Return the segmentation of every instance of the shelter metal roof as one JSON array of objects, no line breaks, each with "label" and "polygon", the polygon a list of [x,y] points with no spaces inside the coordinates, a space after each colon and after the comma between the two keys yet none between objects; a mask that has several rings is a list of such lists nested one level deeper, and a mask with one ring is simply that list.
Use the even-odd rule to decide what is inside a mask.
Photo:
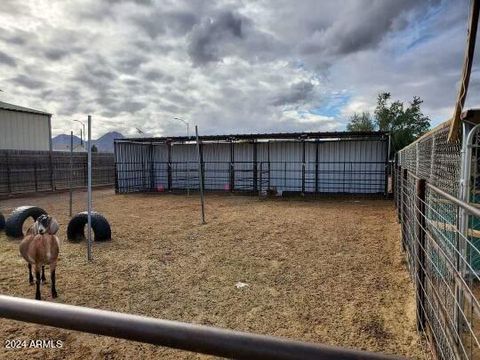
[{"label": "shelter metal roof", "polygon": [[42,111],[29,108],[12,104],[7,103],[2,101],[0,101],[0,109],[11,111],[22,112],[42,115],[51,116],[52,114]]},{"label": "shelter metal roof", "polygon": [[[381,138],[386,139],[388,136],[388,132],[377,131],[375,132],[352,132],[343,131],[339,132],[302,132],[280,133],[237,134],[223,135],[203,135],[198,137],[202,141],[227,141],[225,142],[236,141],[275,140],[315,140],[340,139],[345,140],[362,139],[376,139]],[[172,137],[145,137],[129,138],[115,139],[115,143],[142,143],[146,144],[155,143],[165,143],[195,141],[195,136],[174,136]]]}]

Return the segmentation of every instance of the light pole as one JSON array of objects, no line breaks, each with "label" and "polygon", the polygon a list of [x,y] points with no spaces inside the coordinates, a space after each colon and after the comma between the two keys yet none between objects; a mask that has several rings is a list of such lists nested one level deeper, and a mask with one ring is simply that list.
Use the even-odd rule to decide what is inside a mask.
[{"label": "light pole", "polygon": [[182,122],[186,125],[187,132],[187,136],[189,139],[189,122],[183,119],[178,117],[174,117],[173,119],[178,120]]},{"label": "light pole", "polygon": [[[187,195],[190,195],[190,184],[189,180],[190,176],[189,177],[190,170],[189,166],[191,165],[187,159]],[[183,119],[178,117],[174,117],[173,119],[183,122],[186,126],[187,132],[187,137],[189,141],[189,122]],[[187,153],[188,155],[188,152]]]},{"label": "light pole", "polygon": [[[83,133],[81,134],[81,145],[83,146],[83,137],[84,135],[85,137],[86,132],[85,131],[85,123],[79,120],[73,120],[73,121],[81,123],[81,124],[83,128]],[[85,134],[83,135],[82,134],[83,134]]]}]

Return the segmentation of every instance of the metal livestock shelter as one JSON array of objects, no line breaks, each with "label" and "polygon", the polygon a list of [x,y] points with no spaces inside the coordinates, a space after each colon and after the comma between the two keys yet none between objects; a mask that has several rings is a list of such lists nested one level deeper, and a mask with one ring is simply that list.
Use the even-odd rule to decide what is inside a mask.
[{"label": "metal livestock shelter", "polygon": [[278,133],[200,136],[200,154],[197,153],[195,137],[124,138],[115,140],[116,188],[117,193],[143,192],[173,192],[194,191],[199,189],[198,160],[199,155],[205,191],[242,192],[257,194],[322,194],[383,194],[387,194],[388,173],[389,134],[382,132],[303,132],[299,133]]}]

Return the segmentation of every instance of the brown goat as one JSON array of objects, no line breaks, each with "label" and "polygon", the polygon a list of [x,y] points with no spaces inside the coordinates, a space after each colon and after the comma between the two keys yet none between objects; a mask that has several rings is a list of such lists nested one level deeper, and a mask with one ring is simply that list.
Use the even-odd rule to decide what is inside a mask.
[{"label": "brown goat", "polygon": [[[33,265],[36,277],[36,293],[35,298],[41,301],[40,288],[40,281],[45,282],[45,277],[44,266],[49,264],[51,277],[51,289],[52,297],[55,298],[58,296],[55,286],[55,273],[56,265],[59,253],[59,239],[55,234],[58,229],[58,223],[52,217],[45,215],[41,215],[29,230],[20,244],[20,253],[27,262],[29,271],[29,281],[32,285],[34,281],[32,274],[32,267]],[[39,271],[42,271],[41,276]]]}]

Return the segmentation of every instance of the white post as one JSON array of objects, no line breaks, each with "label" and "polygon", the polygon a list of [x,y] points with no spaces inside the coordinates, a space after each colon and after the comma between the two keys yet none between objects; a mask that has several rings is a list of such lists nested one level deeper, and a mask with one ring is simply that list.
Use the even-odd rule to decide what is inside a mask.
[{"label": "white post", "polygon": [[87,209],[88,228],[87,249],[87,260],[90,261],[92,260],[92,232],[91,223],[92,201],[92,163],[91,140],[91,117],[92,116],[88,115],[88,173],[87,177],[88,181],[87,190],[88,194]]}]

